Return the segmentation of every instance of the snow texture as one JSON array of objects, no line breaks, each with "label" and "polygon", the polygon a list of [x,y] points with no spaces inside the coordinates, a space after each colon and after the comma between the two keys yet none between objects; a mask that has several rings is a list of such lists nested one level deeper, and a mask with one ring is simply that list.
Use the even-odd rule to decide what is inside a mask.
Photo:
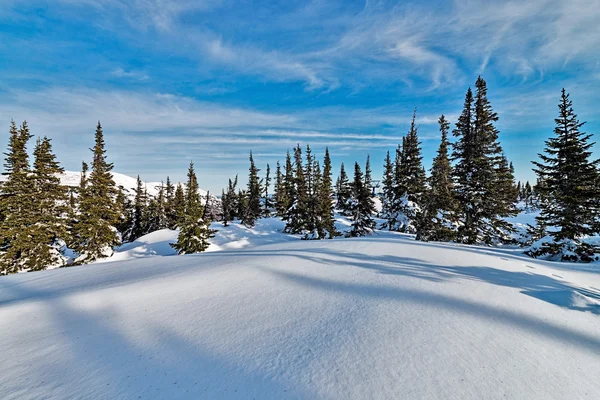
[{"label": "snow texture", "polygon": [[415,242],[411,236],[381,232],[366,238],[307,241],[281,234],[278,220],[260,220],[256,228],[212,226],[220,230],[210,253],[186,256],[152,256],[172,254],[167,242],[175,238],[175,232],[157,231],[123,247],[111,262],[4,277],[0,279],[0,399],[289,399],[392,399],[597,399],[600,392],[600,275],[597,269],[580,270],[581,265],[531,260],[515,250]]}]

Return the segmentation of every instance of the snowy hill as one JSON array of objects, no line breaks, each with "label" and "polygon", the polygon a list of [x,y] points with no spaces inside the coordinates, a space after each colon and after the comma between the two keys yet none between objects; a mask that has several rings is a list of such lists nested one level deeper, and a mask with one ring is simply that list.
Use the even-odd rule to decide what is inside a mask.
[{"label": "snowy hill", "polygon": [[[132,196],[137,185],[137,178],[114,172],[112,172],[113,179],[117,187],[123,187]],[[62,185],[73,187],[79,186],[81,178],[81,172],[75,171],[66,171],[60,176]],[[158,193],[158,187],[160,186],[160,182],[143,182],[143,184],[146,188],[149,195],[154,196]],[[206,196],[206,191],[199,189],[199,194],[202,196]],[[6,179],[6,175],[0,175],[0,182]]]},{"label": "snowy hill", "polygon": [[[4,277],[0,279],[0,399],[64,399],[87,398],[116,399],[288,399],[390,399],[597,399],[600,387],[600,272],[591,268],[586,272],[571,264],[556,264],[528,259],[514,251],[415,241],[409,236],[381,232],[373,237],[341,240],[307,241],[268,233],[274,225],[268,224],[251,232],[234,226],[222,231],[221,251],[189,256],[149,257]],[[130,245],[146,255],[164,252],[165,230]]]}]

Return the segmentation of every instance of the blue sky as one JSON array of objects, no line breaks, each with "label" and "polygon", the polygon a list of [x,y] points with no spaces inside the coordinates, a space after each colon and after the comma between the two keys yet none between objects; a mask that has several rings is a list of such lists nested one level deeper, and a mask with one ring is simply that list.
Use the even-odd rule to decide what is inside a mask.
[{"label": "blue sky", "polygon": [[499,116],[500,140],[520,179],[534,179],[530,164],[552,132],[561,87],[570,91],[576,111],[589,133],[600,133],[600,0],[458,1],[379,2],[323,0],[309,1],[181,0],[3,0],[0,10],[0,127],[6,127],[0,146],[5,147],[10,119],[27,120],[34,134],[51,136],[60,161],[67,169],[78,170],[83,159],[89,160],[96,120],[103,121],[109,157],[117,171],[155,182],[167,177],[184,180],[188,162],[194,160],[202,187],[219,192],[228,177],[239,173],[245,183],[248,152],[252,149],[260,166],[282,160],[286,149],[309,142],[319,157],[329,145],[334,164],[362,161],[370,154],[375,174],[380,175],[386,150],[393,151],[408,128],[412,111],[416,106],[425,162],[427,169],[439,143],[437,119],[442,112],[454,123],[461,108],[465,92],[480,73],[488,82],[489,96]]}]

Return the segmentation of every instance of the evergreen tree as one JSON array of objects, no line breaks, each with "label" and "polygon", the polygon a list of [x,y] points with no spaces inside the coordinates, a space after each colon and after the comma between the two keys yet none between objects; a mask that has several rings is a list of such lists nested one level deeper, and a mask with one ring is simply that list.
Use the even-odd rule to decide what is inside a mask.
[{"label": "evergreen tree", "polygon": [[373,185],[372,178],[372,172],[370,164],[370,155],[367,155],[367,158],[365,166],[365,175],[364,186],[368,189],[371,194],[372,192]]},{"label": "evergreen tree", "polygon": [[113,252],[113,247],[119,244],[118,235],[114,226],[118,221],[119,216],[115,201],[117,191],[111,173],[114,164],[106,162],[106,153],[102,127],[98,121],[95,137],[95,145],[93,149],[92,171],[87,179],[85,188],[80,195],[80,209],[79,220],[75,227],[79,239],[74,245],[74,250],[80,255],[76,258],[76,263],[91,262],[99,258],[110,256]]},{"label": "evergreen tree", "polygon": [[458,139],[454,146],[453,159],[457,161],[454,171],[455,186],[460,206],[462,225],[459,229],[457,239],[462,242],[472,244],[480,242],[489,244],[506,239],[512,228],[501,218],[513,215],[512,207],[507,203],[507,197],[500,193],[508,179],[512,181],[503,165],[502,149],[498,141],[498,131],[494,125],[498,118],[487,97],[487,87],[485,82],[480,76],[476,83],[476,93],[474,98],[470,88],[467,92],[463,111],[453,133]]},{"label": "evergreen tree", "polygon": [[534,162],[536,174],[543,185],[538,185],[537,189],[544,200],[541,204],[541,212],[537,219],[539,225],[546,227],[553,241],[546,242],[538,249],[533,249],[528,253],[535,257],[545,255],[567,261],[579,261],[588,262],[597,258],[595,248],[582,241],[582,237],[593,233],[597,224],[598,212],[598,160],[591,160],[591,149],[594,143],[590,142],[591,135],[579,130],[585,124],[578,121],[568,94],[563,88],[559,105],[559,117],[555,119],[556,126],[554,130],[555,136],[547,140],[543,155],[539,154],[541,162]]},{"label": "evergreen tree", "polygon": [[130,228],[125,237],[127,242],[132,242],[146,233],[146,224],[145,217],[147,214],[147,199],[145,189],[139,175],[138,174],[136,182],[135,194]]},{"label": "evergreen tree", "polygon": [[[278,217],[283,217],[289,207],[289,203],[288,192],[286,189],[286,185],[284,176],[281,171],[281,166],[278,160],[276,169],[275,190],[275,206],[276,212]],[[289,152],[288,155],[289,158]]]},{"label": "evergreen tree", "polygon": [[[132,224],[133,208],[133,204],[128,195],[127,196],[127,191],[121,184],[117,189],[117,194],[115,202],[118,210],[119,218],[116,227],[119,233],[121,242],[127,242],[127,234],[128,234]],[[75,200],[71,192],[69,200],[70,206],[69,205],[70,210],[74,210],[74,204]]]},{"label": "evergreen tree", "polygon": [[295,174],[293,180],[293,185],[290,185],[290,194],[291,204],[288,210],[285,218],[286,222],[285,232],[295,234],[306,234],[309,229],[309,195],[304,170],[302,156],[302,150],[298,144],[294,150],[294,170]]},{"label": "evergreen tree", "polygon": [[318,230],[319,238],[332,238],[339,235],[335,225],[333,201],[332,174],[332,166],[328,148],[326,148],[325,153],[322,173],[320,179],[320,183],[318,192],[317,213],[319,221],[318,226]]},{"label": "evergreen tree", "polygon": [[255,225],[256,219],[260,218],[262,213],[261,206],[261,196],[262,192],[261,183],[258,176],[259,169],[255,165],[252,154],[250,151],[250,163],[247,196],[247,212],[242,215],[241,221],[246,225],[251,227]]},{"label": "evergreen tree", "polygon": [[35,223],[33,212],[36,205],[34,181],[29,166],[29,159],[26,147],[28,141],[32,136],[25,120],[18,131],[15,123],[11,120],[10,136],[4,165],[7,178],[2,187],[2,194],[0,205],[4,219],[0,228],[0,243],[2,243],[2,251],[0,255],[0,274],[8,274],[31,269],[36,263],[32,258],[35,244],[32,240],[32,230]]},{"label": "evergreen tree", "polygon": [[350,215],[349,205],[349,201],[352,195],[352,190],[343,162],[340,168],[340,173],[337,179],[336,184],[336,204],[335,208],[340,210],[341,214],[346,215]]},{"label": "evergreen tree", "polygon": [[170,180],[171,179],[167,176],[165,187],[165,212],[168,229],[175,229],[177,222],[177,216],[174,209],[175,187]]},{"label": "evergreen tree", "polygon": [[425,189],[426,178],[425,171],[422,164],[422,158],[420,144],[418,137],[418,128],[416,125],[416,109],[413,114],[410,129],[403,142],[402,150],[401,175],[402,175],[399,187],[406,192],[398,194],[406,194],[408,200],[420,205]]},{"label": "evergreen tree", "polygon": [[304,175],[306,184],[306,210],[305,214],[306,218],[306,224],[304,228],[307,232],[312,233],[312,237],[316,237],[315,230],[316,226],[317,198],[317,187],[314,176],[315,162],[310,146],[307,143],[305,157],[306,155],[306,162],[304,171]]},{"label": "evergreen tree", "polygon": [[372,234],[376,226],[375,222],[372,216],[375,210],[375,206],[371,197],[371,192],[369,188],[365,186],[363,174],[358,163],[355,163],[355,167],[354,178],[352,186],[352,196],[349,202],[352,221],[352,228],[348,234],[351,237],[363,236]]},{"label": "evergreen tree", "polygon": [[381,227],[391,230],[397,225],[397,215],[394,211],[395,189],[394,165],[391,160],[390,153],[388,150],[384,164],[384,174],[382,182],[383,186],[382,191],[382,208],[381,217],[386,220]]},{"label": "evergreen tree", "polygon": [[237,174],[234,181],[229,178],[228,183],[227,191],[223,193],[222,200],[222,204],[223,220],[224,226],[227,226],[229,221],[232,221],[236,218],[238,209],[238,198],[236,193],[236,189],[238,180]]},{"label": "evergreen tree", "polygon": [[191,254],[205,251],[208,247],[210,238],[214,237],[215,230],[210,229],[210,221],[203,219],[204,209],[200,201],[197,178],[194,169],[193,161],[191,162],[188,171],[188,179],[185,192],[185,217],[178,236],[177,242],[170,245],[180,254]]},{"label": "evergreen tree", "polygon": [[185,218],[185,205],[186,203],[185,199],[185,195],[183,187],[180,183],[178,183],[173,199],[172,206],[172,210],[174,217],[174,223],[173,227],[181,227],[184,222]]},{"label": "evergreen tree", "polygon": [[272,203],[271,205],[271,200],[269,196],[269,188],[271,184],[271,173],[270,166],[271,165],[267,164],[266,169],[264,189],[264,211],[263,213],[265,217],[270,217],[271,213]]},{"label": "evergreen tree", "polygon": [[441,142],[436,155],[433,161],[429,181],[430,188],[426,197],[423,214],[419,223],[419,228],[417,234],[417,239],[427,241],[431,240],[438,241],[451,241],[454,237],[454,232],[455,222],[454,213],[456,209],[455,196],[452,179],[452,169],[448,152],[449,148],[448,133],[450,125],[443,114],[438,121],[440,127],[441,137]]}]

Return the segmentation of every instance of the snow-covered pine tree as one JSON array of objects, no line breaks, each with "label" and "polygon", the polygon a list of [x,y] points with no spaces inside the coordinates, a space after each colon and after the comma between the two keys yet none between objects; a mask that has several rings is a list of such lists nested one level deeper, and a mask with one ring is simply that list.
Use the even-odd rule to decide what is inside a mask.
[{"label": "snow-covered pine tree", "polygon": [[114,164],[106,162],[106,154],[104,138],[101,124],[98,122],[95,137],[95,145],[92,150],[93,154],[92,170],[87,180],[85,188],[80,194],[80,208],[79,219],[75,227],[78,240],[74,245],[74,250],[80,255],[76,258],[75,263],[88,263],[112,255],[114,246],[119,244],[118,233],[114,225],[118,222],[118,210],[114,203],[117,192],[111,173]]},{"label": "snow-covered pine tree", "polygon": [[165,212],[167,228],[171,229],[175,229],[177,217],[174,211],[174,205],[175,187],[172,183],[169,176],[167,176],[165,187]]},{"label": "snow-covered pine tree", "polygon": [[352,220],[352,228],[346,235],[352,237],[371,235],[376,227],[376,224],[373,218],[373,214],[375,211],[375,206],[371,197],[371,192],[370,188],[366,187],[363,174],[358,163],[356,161],[354,172],[354,178],[352,186],[352,196],[348,202]]},{"label": "snow-covered pine tree", "polygon": [[131,220],[131,224],[129,229],[125,236],[125,240],[128,242],[132,242],[146,233],[146,225],[145,216],[148,214],[147,209],[148,205],[147,203],[146,192],[142,180],[138,174],[136,182],[135,195],[133,205]]},{"label": "snow-covered pine tree", "polygon": [[463,224],[458,228],[457,241],[470,244],[481,243],[490,244],[507,239],[511,229],[501,218],[513,215],[510,205],[506,204],[507,197],[498,192],[502,189],[502,183],[508,178],[500,176],[498,172],[502,167],[502,149],[498,141],[498,131],[493,124],[499,119],[487,97],[487,87],[485,82],[480,76],[476,83],[476,93],[474,98],[471,89],[467,91],[463,110],[454,130],[454,134],[458,139],[454,144],[453,159],[457,161],[454,170],[454,177],[455,187],[459,202],[459,214]]},{"label": "snow-covered pine tree", "polygon": [[319,218],[318,228],[319,238],[332,238],[340,235],[335,226],[333,201],[332,180],[332,167],[331,160],[328,148],[326,147],[321,178],[318,193],[317,214]]},{"label": "snow-covered pine tree", "polygon": [[185,215],[185,195],[183,187],[180,182],[179,184],[178,182],[173,199],[172,206],[172,211],[174,218],[173,222],[172,229],[179,227],[184,223]]},{"label": "snow-covered pine tree", "polygon": [[317,197],[317,186],[314,175],[315,169],[315,160],[312,155],[312,151],[309,145],[307,144],[305,153],[306,161],[304,172],[304,176],[306,184],[306,213],[305,211],[306,220],[305,231],[313,238],[317,238],[318,235],[315,232],[316,227]]},{"label": "snow-covered pine tree", "polygon": [[264,205],[263,216],[266,217],[270,217],[271,213],[272,206],[272,202],[269,196],[269,190],[271,183],[271,172],[270,165],[267,163],[266,167],[264,185]]},{"label": "snow-covered pine tree", "polygon": [[340,167],[340,173],[337,179],[336,184],[336,203],[335,207],[341,214],[345,215],[349,215],[349,206],[348,204],[349,200],[352,196],[352,189],[349,180],[348,176],[345,170],[344,163],[342,163]]},{"label": "snow-covered pine tree", "polygon": [[294,149],[294,172],[293,183],[290,187],[290,195],[291,203],[286,215],[286,223],[285,232],[295,234],[306,234],[307,230],[309,218],[308,214],[309,210],[309,199],[304,171],[302,156],[302,150],[299,144]]},{"label": "snow-covered pine tree", "polygon": [[281,171],[281,166],[278,160],[276,168],[275,190],[275,202],[276,216],[283,217],[289,207],[289,200],[287,196],[288,194],[286,187],[285,178]]},{"label": "snow-covered pine tree", "polygon": [[30,239],[33,246],[29,251],[28,260],[28,270],[33,271],[42,270],[52,266],[63,266],[67,259],[61,252],[68,230],[68,215],[67,192],[66,187],[61,184],[60,176],[64,171],[53,154],[50,139],[45,137],[41,139],[38,138],[34,151],[33,176],[34,188],[34,206],[32,213],[33,224],[29,229]]},{"label": "snow-covered pine tree", "polygon": [[217,231],[210,229],[210,221],[203,219],[204,210],[200,200],[197,178],[194,169],[193,161],[191,162],[188,171],[188,179],[185,191],[185,215],[183,224],[180,226],[180,230],[177,242],[170,245],[180,254],[191,254],[205,251],[209,245],[209,241]]},{"label": "snow-covered pine tree", "polygon": [[537,219],[538,224],[546,228],[551,240],[543,241],[540,246],[532,249],[527,253],[534,257],[545,256],[559,258],[564,261],[577,261],[588,262],[597,258],[597,249],[582,240],[584,236],[594,233],[599,216],[598,203],[599,194],[598,187],[598,160],[591,160],[593,143],[589,141],[592,135],[579,131],[584,124],[578,120],[567,92],[563,88],[559,105],[559,117],[555,119],[556,126],[554,130],[555,136],[547,140],[543,155],[539,154],[541,161],[533,163],[540,182],[536,188],[544,200],[540,205],[541,212]]},{"label": "snow-covered pine tree", "polygon": [[391,160],[390,153],[388,150],[384,164],[384,172],[382,182],[382,206],[381,217],[385,220],[382,224],[381,228],[391,230],[397,225],[397,215],[394,211],[394,165]]},{"label": "snow-covered pine tree", "polygon": [[34,223],[32,213],[34,206],[34,183],[30,172],[29,159],[26,147],[28,141],[32,136],[25,120],[18,130],[16,124],[11,120],[10,134],[4,167],[7,178],[2,187],[2,195],[0,199],[0,207],[4,219],[0,228],[0,241],[2,248],[0,255],[0,274],[8,274],[30,269],[30,264],[28,258],[32,244],[29,229]]},{"label": "snow-covered pine tree", "polygon": [[419,226],[417,232],[417,240],[430,241],[448,241],[453,240],[456,226],[455,214],[456,208],[455,196],[452,179],[452,167],[449,158],[449,147],[448,134],[450,125],[443,114],[438,121],[439,127],[441,134],[441,141],[436,156],[433,161],[429,181],[429,189],[424,199],[423,212],[419,222]]},{"label": "snow-covered pine tree", "polygon": [[250,164],[247,191],[247,212],[241,216],[241,222],[247,226],[252,227],[254,226],[257,219],[261,217],[263,211],[261,207],[262,186],[258,174],[259,170],[256,166],[253,159],[252,153],[251,151],[249,156]]}]

